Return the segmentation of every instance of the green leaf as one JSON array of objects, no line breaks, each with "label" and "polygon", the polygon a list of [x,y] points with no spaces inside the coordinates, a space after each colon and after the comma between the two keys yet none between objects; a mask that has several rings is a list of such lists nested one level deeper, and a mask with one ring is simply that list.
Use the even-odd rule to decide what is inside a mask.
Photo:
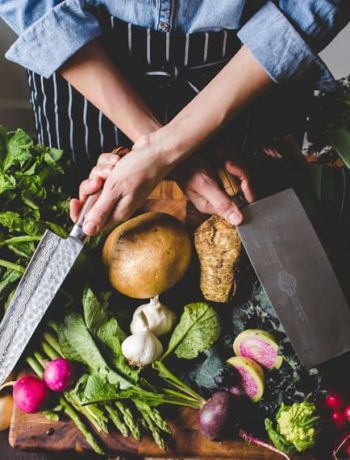
[{"label": "green leaf", "polygon": [[63,154],[63,150],[54,148],[50,148],[44,155],[44,159],[47,164],[51,166],[56,166],[56,163],[62,158]]},{"label": "green leaf", "polygon": [[4,171],[8,171],[11,167],[16,166],[23,167],[26,163],[32,159],[32,154],[31,149],[33,146],[33,142],[29,135],[25,133],[22,129],[18,129],[12,134],[8,135],[7,148],[7,152],[6,156],[4,160],[3,167]]},{"label": "green leaf", "polygon": [[107,376],[108,370],[108,366],[96,345],[84,322],[83,318],[78,314],[74,312],[70,312],[65,315],[63,322],[59,327],[58,332],[59,343],[65,357],[70,360],[79,362],[85,365],[93,371]]},{"label": "green leaf", "polygon": [[39,236],[43,234],[45,230],[45,228],[42,222],[38,222],[33,219],[28,218],[24,218],[18,213],[10,211],[6,211],[4,212],[0,212],[0,226],[7,228],[10,233],[16,232],[20,233],[24,233],[27,235],[35,236]]},{"label": "green leaf", "polygon": [[87,377],[84,384],[84,387],[81,387],[79,391],[79,397],[82,403],[83,404],[114,400],[118,397],[115,385],[111,384],[104,378],[99,375],[93,374]]},{"label": "green leaf", "polygon": [[174,351],[178,358],[193,359],[197,357],[199,353],[210,348],[219,337],[221,330],[218,316],[215,310],[207,303],[193,303],[185,306],[183,313],[178,324],[172,334],[167,351],[162,358],[163,359]]},{"label": "green leaf", "polygon": [[22,274],[21,272],[14,270],[8,269],[5,273],[1,278],[0,283],[0,298],[4,298],[2,297],[8,294],[13,286],[13,284],[21,278]]},{"label": "green leaf", "polygon": [[7,150],[7,129],[3,126],[0,123],[0,163],[2,166],[3,161],[2,161],[5,157]]},{"label": "green leaf", "polygon": [[2,194],[7,191],[12,190],[14,190],[16,187],[16,181],[14,177],[12,176],[7,175],[0,171],[0,194]]},{"label": "green leaf", "polygon": [[138,380],[140,370],[135,370],[129,367],[121,351],[121,343],[126,337],[126,335],[119,325],[116,319],[109,314],[108,309],[108,302],[110,293],[104,296],[103,302],[99,301],[91,289],[88,288],[84,290],[83,297],[84,318],[88,329],[92,335],[104,349],[106,351],[108,363],[134,381]]}]

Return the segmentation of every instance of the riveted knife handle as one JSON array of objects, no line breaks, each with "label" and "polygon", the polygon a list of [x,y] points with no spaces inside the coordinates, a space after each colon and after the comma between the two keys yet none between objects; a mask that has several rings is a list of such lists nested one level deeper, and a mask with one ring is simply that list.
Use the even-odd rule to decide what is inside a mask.
[{"label": "riveted knife handle", "polygon": [[242,192],[239,179],[228,172],[223,166],[219,166],[217,172],[220,179],[223,187],[225,191],[232,199],[239,208],[241,208],[248,203],[247,202]]},{"label": "riveted knife handle", "polygon": [[[71,231],[69,236],[78,239],[83,242],[86,238],[88,236],[84,233],[82,228],[87,215],[98,199],[101,193],[101,191],[96,192],[96,193],[89,196],[83,206],[79,214],[78,218],[73,227]],[[122,157],[128,153],[130,149],[126,147],[121,146],[114,149],[111,153]]]}]

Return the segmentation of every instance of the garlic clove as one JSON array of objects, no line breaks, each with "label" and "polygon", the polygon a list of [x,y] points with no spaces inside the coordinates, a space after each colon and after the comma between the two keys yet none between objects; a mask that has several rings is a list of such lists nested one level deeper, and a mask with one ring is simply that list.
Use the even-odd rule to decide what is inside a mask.
[{"label": "garlic clove", "polygon": [[146,318],[149,330],[155,334],[155,335],[160,336],[167,334],[173,327],[176,319],[176,315],[170,309],[160,302],[158,296],[152,298],[148,304],[141,305],[135,310],[131,324],[130,329],[132,334],[137,333],[143,330],[142,318],[140,317],[140,313],[143,312]]},{"label": "garlic clove", "polygon": [[163,347],[161,343],[158,339],[153,333],[149,332],[142,332],[131,335],[124,340],[121,347],[122,348],[122,352],[125,357],[130,363],[132,365],[140,367],[145,366],[150,364],[156,360],[162,355],[163,351]]}]

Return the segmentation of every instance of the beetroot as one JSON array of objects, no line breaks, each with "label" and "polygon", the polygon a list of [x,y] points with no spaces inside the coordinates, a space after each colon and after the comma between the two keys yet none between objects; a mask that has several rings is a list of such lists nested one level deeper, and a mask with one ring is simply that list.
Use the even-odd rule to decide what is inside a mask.
[{"label": "beetroot", "polygon": [[224,436],[226,429],[228,429],[233,420],[232,405],[232,397],[229,393],[222,391],[217,391],[212,396],[200,410],[198,415],[199,419],[199,426],[200,430],[205,437],[211,440],[219,440]]},{"label": "beetroot", "polygon": [[47,386],[52,390],[58,392],[66,391],[67,389],[71,388],[74,383],[75,377],[75,371],[74,366],[72,362],[63,358],[59,358],[48,362],[45,368],[44,375],[44,379]]},{"label": "beetroot", "polygon": [[27,413],[34,413],[40,410],[48,396],[48,388],[44,381],[35,376],[29,375],[25,375],[15,382],[13,390],[13,396],[14,402],[17,407],[23,411]]}]

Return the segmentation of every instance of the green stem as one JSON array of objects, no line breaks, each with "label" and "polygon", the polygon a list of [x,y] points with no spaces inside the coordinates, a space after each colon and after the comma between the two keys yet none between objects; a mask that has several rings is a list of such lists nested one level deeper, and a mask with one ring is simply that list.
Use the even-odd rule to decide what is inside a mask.
[{"label": "green stem", "polygon": [[101,455],[105,455],[104,451],[95,437],[79,416],[77,412],[73,408],[67,401],[64,397],[60,397],[60,403],[66,415],[74,422],[78,429],[84,436],[87,441],[96,453]]},{"label": "green stem", "polygon": [[140,428],[137,422],[134,418],[130,409],[124,403],[120,401],[116,401],[115,404],[117,408],[121,413],[127,426],[129,429],[132,435],[137,441],[141,440]]},{"label": "green stem", "polygon": [[57,335],[58,332],[58,324],[55,322],[51,320],[49,321],[48,321],[47,325],[56,332]]},{"label": "green stem", "polygon": [[7,268],[23,273],[25,272],[25,269],[21,266],[17,264],[15,264],[6,260],[2,259],[0,259],[0,266]]},{"label": "green stem", "polygon": [[155,361],[152,366],[159,372],[159,376],[166,382],[170,385],[196,400],[201,406],[205,404],[206,401],[197,393],[185,384],[179,379],[166,367],[162,361]]},{"label": "green stem", "polygon": [[46,341],[51,347],[60,357],[64,357],[58,341],[54,335],[49,332],[45,332],[43,335],[43,336]]},{"label": "green stem", "polygon": [[[75,410],[79,412],[86,417],[93,426],[99,431],[108,432],[106,420],[103,416],[103,412],[96,407],[93,408],[89,406],[82,406],[79,402],[76,396],[71,392],[65,392],[64,396],[71,405],[74,406]],[[36,370],[40,371],[40,374],[35,370],[32,364],[34,364],[33,359],[31,364],[27,361],[38,375],[42,378],[44,372],[45,364],[45,359],[38,350],[34,355],[36,360],[40,367]],[[47,344],[44,341],[42,344],[43,349],[47,356],[51,359],[55,359],[57,356],[56,352]]]},{"label": "green stem", "polygon": [[34,355],[34,357],[40,365],[44,372],[45,366],[46,368],[46,363],[47,361],[39,351],[35,351],[33,355]]},{"label": "green stem", "polygon": [[42,348],[44,352],[48,357],[49,359],[53,360],[61,357],[51,345],[44,341],[41,344]]},{"label": "green stem", "polygon": [[38,241],[42,240],[40,236],[34,236],[24,235],[26,236],[21,236],[13,237],[3,241],[2,244],[3,245],[9,244],[27,242]]},{"label": "green stem", "polygon": [[105,407],[113,423],[118,430],[119,430],[123,437],[128,437],[129,435],[129,431],[127,425],[122,420],[117,410],[106,404]]},{"label": "green stem", "polygon": [[44,369],[43,368],[37,360],[33,357],[27,357],[26,360],[27,363],[37,375],[40,378],[42,378],[44,373]]}]

